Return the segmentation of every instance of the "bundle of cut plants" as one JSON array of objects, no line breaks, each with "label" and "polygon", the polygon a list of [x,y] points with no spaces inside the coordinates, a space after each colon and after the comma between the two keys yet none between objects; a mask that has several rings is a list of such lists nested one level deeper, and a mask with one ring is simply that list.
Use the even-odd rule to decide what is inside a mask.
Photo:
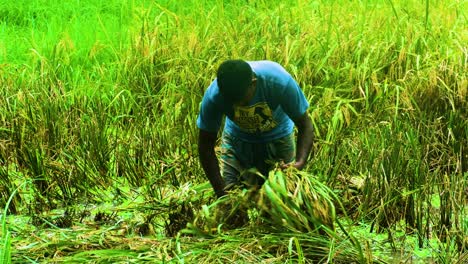
[{"label": "bundle of cut plants", "polygon": [[271,224],[271,227],[281,229],[285,228],[294,232],[314,232],[334,234],[335,211],[334,200],[334,194],[331,189],[321,182],[314,176],[306,172],[292,168],[285,170],[278,169],[271,171],[265,183],[260,190],[259,199],[259,205],[264,212],[263,219]]},{"label": "bundle of cut plants", "polygon": [[286,170],[276,169],[270,172],[263,186],[258,190],[237,189],[229,192],[227,196],[218,199],[213,203],[202,207],[193,223],[189,224],[189,229],[206,234],[212,234],[220,228],[229,229],[244,227],[253,222],[255,227],[279,232],[288,231],[300,233],[308,233],[313,232],[334,234],[335,210],[334,202],[335,202],[333,191],[309,173],[291,168]]},{"label": "bundle of cut plants", "polygon": [[[237,248],[241,246],[254,255],[273,254],[277,257],[306,259],[312,263],[323,262],[330,258],[336,263],[364,263],[368,260],[377,261],[369,252],[364,253],[358,242],[340,225],[343,236],[335,232],[334,223],[339,224],[335,215],[335,204],[340,204],[332,190],[311,174],[293,169],[281,170],[277,169],[270,172],[267,179],[260,189],[237,189],[208,205],[204,205],[197,213],[194,222],[188,224],[183,233],[193,235],[197,237],[208,237],[222,240],[221,246],[227,243],[237,244]],[[267,252],[256,252],[259,248]],[[211,249],[214,255],[216,249]],[[221,250],[225,255],[225,249]]]},{"label": "bundle of cut plants", "polygon": [[229,192],[229,194],[216,200],[212,203],[207,205],[203,205],[197,213],[193,222],[194,223],[187,223],[187,229],[183,232],[204,236],[210,236],[215,234],[222,230],[230,230],[245,227],[255,220],[249,217],[249,211],[256,210],[258,194],[252,190],[240,189],[234,189]]}]

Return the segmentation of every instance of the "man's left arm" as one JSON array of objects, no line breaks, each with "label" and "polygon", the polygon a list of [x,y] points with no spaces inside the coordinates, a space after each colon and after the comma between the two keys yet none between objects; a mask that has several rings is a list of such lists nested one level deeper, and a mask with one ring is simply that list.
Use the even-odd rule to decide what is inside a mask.
[{"label": "man's left arm", "polygon": [[296,146],[296,160],[293,166],[300,170],[305,167],[308,161],[309,156],[312,151],[313,144],[314,138],[314,134],[313,125],[310,117],[306,111],[302,116],[293,120],[295,124],[298,129],[297,141]]}]

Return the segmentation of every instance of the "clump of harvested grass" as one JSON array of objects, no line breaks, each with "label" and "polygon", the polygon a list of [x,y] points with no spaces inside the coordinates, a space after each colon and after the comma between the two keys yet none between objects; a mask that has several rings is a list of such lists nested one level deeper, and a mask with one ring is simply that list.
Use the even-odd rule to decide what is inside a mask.
[{"label": "clump of harvested grass", "polygon": [[256,204],[253,191],[237,189],[230,191],[229,195],[223,197],[208,205],[203,205],[195,218],[194,222],[187,225],[188,229],[184,231],[195,235],[210,236],[220,232],[223,229],[231,229],[246,226],[249,222],[248,210],[254,208],[255,204]]},{"label": "clump of harvested grass", "polygon": [[334,233],[335,211],[333,191],[315,177],[305,172],[292,169],[284,170],[278,170],[271,171],[264,185],[258,190],[233,190],[228,195],[217,200],[209,205],[204,205],[193,223],[189,225],[189,228],[206,235],[217,231],[221,228],[233,228],[247,226],[249,222],[260,228],[266,227],[269,231],[275,231],[312,232],[316,231]]},{"label": "clump of harvested grass", "polygon": [[299,232],[313,232],[318,230],[325,231],[334,231],[335,211],[333,200],[334,195],[331,189],[321,182],[315,177],[306,172],[296,170],[292,168],[287,170],[275,170],[270,173],[268,179],[265,183],[260,192],[259,206],[268,213],[269,219],[264,219],[276,226],[283,226],[292,231]]},{"label": "clump of harvested grass", "polygon": [[[195,256],[206,258],[206,263],[221,256],[228,262],[245,261],[252,262],[270,260],[278,261],[287,259],[307,263],[312,263],[332,261],[336,263],[366,262],[379,261],[368,252],[364,253],[358,242],[340,225],[341,229],[346,237],[341,236],[335,229],[336,216],[334,203],[338,202],[332,190],[322,183],[315,177],[306,172],[289,169],[271,171],[264,185],[259,189],[245,190],[236,190],[208,205],[204,205],[196,214],[195,220],[186,227],[181,233],[185,246]],[[179,254],[184,255],[183,250]]]}]

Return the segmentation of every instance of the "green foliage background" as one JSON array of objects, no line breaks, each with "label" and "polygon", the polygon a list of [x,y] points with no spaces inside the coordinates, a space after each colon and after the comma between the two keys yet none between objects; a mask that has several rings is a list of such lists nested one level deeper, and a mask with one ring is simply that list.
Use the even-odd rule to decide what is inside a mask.
[{"label": "green foliage background", "polygon": [[434,231],[443,240],[452,238],[466,250],[467,225],[466,217],[468,123],[467,118],[467,1],[346,1],[342,0],[244,1],[168,1],[92,1],[0,0],[0,182],[1,204],[5,205],[12,192],[27,180],[32,182],[31,188],[16,195],[9,207],[11,213],[37,215],[50,210],[111,199],[122,186],[138,190],[147,202],[163,199],[165,189],[206,182],[197,160],[196,146],[197,130],[195,123],[200,101],[220,62],[228,58],[242,58],[248,60],[272,59],[283,65],[300,84],[311,104],[310,112],[316,132],[315,154],[306,171],[317,176],[345,197],[351,179],[363,179],[365,183],[358,200],[345,201],[356,221],[369,221],[382,230],[394,227],[401,218],[410,229],[417,230],[420,246]]}]

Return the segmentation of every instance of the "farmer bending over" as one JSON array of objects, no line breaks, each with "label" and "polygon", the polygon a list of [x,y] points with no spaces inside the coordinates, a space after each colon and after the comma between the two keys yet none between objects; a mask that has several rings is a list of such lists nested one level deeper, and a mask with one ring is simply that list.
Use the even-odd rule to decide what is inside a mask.
[{"label": "farmer bending over", "polygon": [[[247,169],[255,168],[263,175],[268,175],[269,170],[273,168],[275,162],[283,163],[283,168],[290,166],[301,169],[305,166],[313,144],[313,129],[311,120],[307,113],[308,103],[303,93],[296,82],[286,70],[277,63],[269,61],[259,61],[227,60],[220,65],[217,72],[217,77],[208,88],[203,98],[197,121],[197,125],[199,129],[199,140],[198,145],[200,160],[202,166],[217,196],[221,198],[231,186],[258,187],[264,183],[265,179],[254,173],[245,173]],[[221,154],[222,176],[215,152],[218,131],[224,115],[226,116],[222,138]],[[294,124],[298,128],[297,145],[294,141]]]}]

